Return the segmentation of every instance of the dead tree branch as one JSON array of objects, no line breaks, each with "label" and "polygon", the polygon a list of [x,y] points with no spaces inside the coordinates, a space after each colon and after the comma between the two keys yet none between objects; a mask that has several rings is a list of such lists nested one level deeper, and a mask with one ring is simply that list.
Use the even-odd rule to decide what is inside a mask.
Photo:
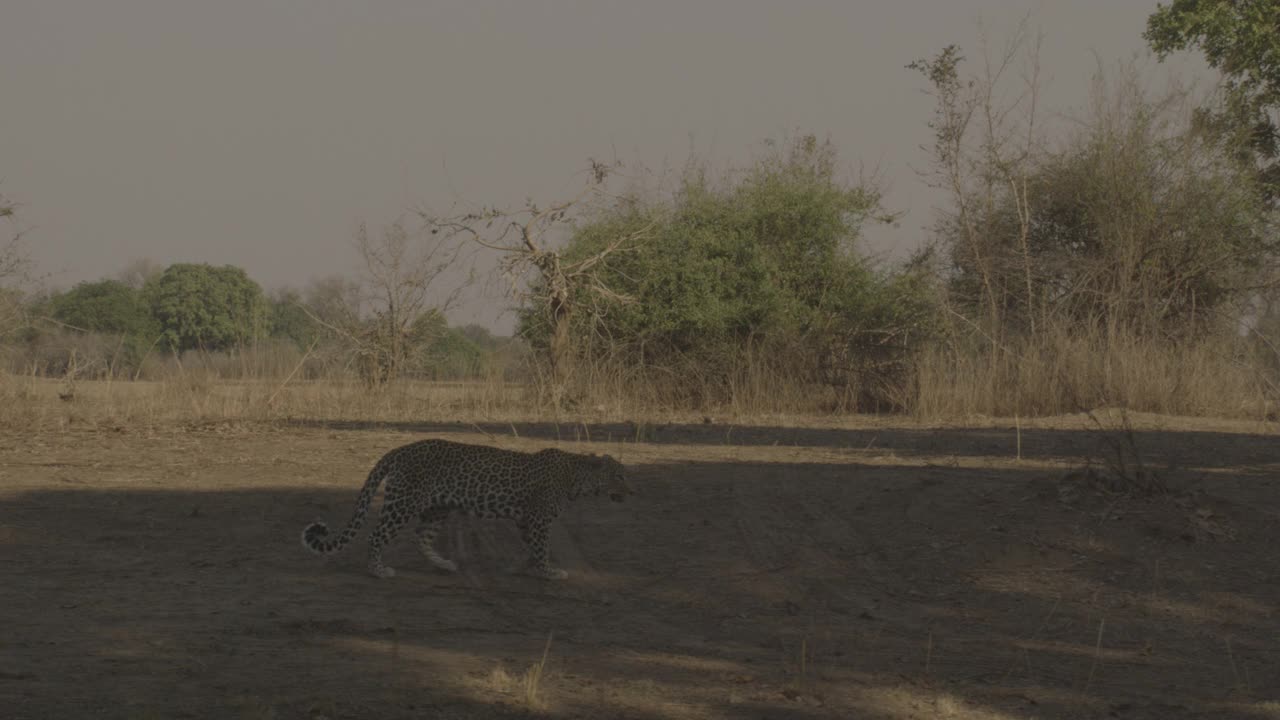
[{"label": "dead tree branch", "polygon": [[548,351],[552,401],[556,409],[560,407],[573,373],[573,358],[570,348],[571,321],[580,314],[596,312],[595,305],[599,299],[627,302],[626,296],[611,289],[598,272],[612,255],[633,250],[648,238],[657,221],[610,240],[605,247],[588,257],[567,262],[554,242],[572,233],[578,221],[587,216],[602,203],[616,202],[618,198],[607,191],[606,180],[617,166],[591,161],[587,185],[574,197],[542,208],[529,199],[523,208],[513,211],[492,208],[452,215],[439,215],[420,209],[419,215],[432,234],[441,234],[447,238],[460,238],[501,254],[499,269],[509,283],[509,295],[523,303],[536,303],[551,329]]}]

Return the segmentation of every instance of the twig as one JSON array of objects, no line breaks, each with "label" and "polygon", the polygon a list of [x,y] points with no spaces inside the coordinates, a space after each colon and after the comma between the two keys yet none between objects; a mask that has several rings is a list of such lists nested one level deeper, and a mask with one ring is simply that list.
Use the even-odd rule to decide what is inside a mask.
[{"label": "twig", "polygon": [[1102,640],[1105,621],[1105,617],[1100,620],[1096,641],[1094,658],[1082,692],[1087,692],[1089,688],[1100,658]]},{"label": "twig", "polygon": [[136,382],[139,378],[146,361],[156,346],[164,337],[164,333],[161,333],[153,342],[146,352],[139,361],[133,379]]},{"label": "twig", "polygon": [[277,387],[267,399],[265,405],[269,408],[273,405],[277,396],[292,379],[299,370],[309,358],[318,344],[319,340],[318,338],[313,341],[304,354],[291,371]]},{"label": "twig", "polygon": [[1240,675],[1234,655],[1231,640],[1232,639],[1228,636],[1225,641],[1229,660],[1237,688],[1243,687],[1242,686]]},{"label": "twig", "polygon": [[933,635],[931,630],[928,634],[926,653],[924,672],[925,676],[929,676],[931,661],[933,646]]}]

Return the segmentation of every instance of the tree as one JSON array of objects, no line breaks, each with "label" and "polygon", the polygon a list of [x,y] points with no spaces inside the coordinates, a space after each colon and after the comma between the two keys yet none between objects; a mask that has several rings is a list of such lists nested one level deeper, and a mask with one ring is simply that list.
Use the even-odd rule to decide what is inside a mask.
[{"label": "tree", "polygon": [[48,310],[50,315],[61,324],[83,331],[145,337],[153,341],[158,330],[149,306],[141,292],[115,280],[104,280],[95,282],[82,282],[71,289],[52,298]]},{"label": "tree", "polygon": [[1225,82],[1218,106],[1204,109],[1200,114],[1202,125],[1251,149],[1259,164],[1260,177],[1270,197],[1280,196],[1280,129],[1276,122],[1280,109],[1280,0],[1175,0],[1168,5],[1160,4],[1149,17],[1144,38],[1162,60],[1172,52],[1199,49],[1209,65],[1223,73]]},{"label": "tree", "polygon": [[[910,65],[925,75],[936,100],[932,180],[951,194],[951,206],[940,213],[935,235],[948,260],[948,294],[954,313],[979,330],[995,352],[1005,341],[1034,335],[1045,326],[1103,328],[1111,339],[1121,332],[1148,336],[1204,332],[1220,326],[1225,307],[1255,289],[1275,252],[1270,214],[1256,172],[1239,162],[1231,147],[1189,120],[1187,94],[1175,88],[1158,95],[1147,90],[1131,64],[1110,75],[1099,68],[1086,114],[1055,144],[1035,134],[1035,50],[1023,28],[994,63],[985,52],[978,73],[964,74],[959,49],[951,45],[931,59]],[[1002,83],[1020,46],[1028,47],[1021,92],[1012,93]]]},{"label": "tree", "polygon": [[267,299],[268,307],[267,319],[268,333],[271,337],[290,341],[301,350],[311,346],[320,335],[322,329],[308,313],[304,305],[302,293],[293,288],[283,288],[270,293]]},{"label": "tree", "polygon": [[144,287],[144,294],[171,348],[177,351],[193,349],[214,350],[235,349],[265,334],[267,306],[261,287],[248,276],[243,269],[233,266],[214,267],[208,264],[173,264]]},{"label": "tree", "polygon": [[33,332],[28,339],[29,347],[53,347],[61,345],[60,351],[68,351],[67,364],[60,368],[57,359],[46,364],[46,371],[60,370],[74,374],[78,370],[87,371],[96,366],[107,372],[135,369],[160,336],[160,327],[153,317],[150,306],[140,291],[115,280],[103,280],[94,282],[83,282],[64,292],[53,294],[29,306],[32,317],[52,322],[56,326],[44,332]]},{"label": "tree", "polygon": [[1188,123],[1186,95],[1177,91],[1154,95],[1145,90],[1133,69],[1097,79],[1091,113],[1056,152],[1048,153],[1036,166],[1030,182],[1036,202],[1031,216],[1030,251],[1040,296],[1056,317],[1114,330],[1123,329],[1148,336],[1197,335],[1234,325],[1240,314],[1233,302],[1246,299],[1264,282],[1266,269],[1275,257],[1274,221],[1257,175],[1218,143]]},{"label": "tree", "polygon": [[[419,213],[430,232],[448,238],[462,237],[502,254],[501,269],[510,282],[511,294],[523,301],[530,301],[550,329],[550,339],[545,348],[550,371],[550,393],[553,406],[559,410],[573,374],[570,327],[578,313],[593,313],[591,302],[600,299],[627,301],[600,281],[600,270],[613,254],[633,249],[649,237],[650,226],[630,228],[626,233],[610,238],[591,255],[568,263],[562,261],[561,253],[550,244],[557,234],[572,227],[576,220],[597,201],[610,198],[604,183],[614,168],[592,160],[587,184],[577,197],[542,208],[529,199],[522,209],[513,211],[488,208],[456,215],[438,215],[425,211]],[[531,274],[535,276],[527,287],[521,285]]]},{"label": "tree", "polygon": [[308,297],[307,312],[314,320],[348,345],[354,354],[364,379],[372,385],[385,384],[400,375],[419,344],[429,341],[423,329],[437,326],[423,323],[424,317],[443,317],[456,303],[463,285],[441,294],[440,284],[457,259],[457,247],[446,238],[422,229],[411,231],[398,220],[373,237],[362,222],[353,243],[363,265],[359,281],[353,283],[340,278],[330,278],[313,286]]},{"label": "tree", "polygon": [[492,352],[502,347],[509,338],[495,336],[487,327],[475,323],[471,323],[456,328],[457,332],[481,350]]},{"label": "tree", "polygon": [[[939,213],[937,231],[943,239],[953,275],[951,289],[968,311],[978,316],[993,344],[1008,325],[1022,324],[1033,333],[1044,307],[1035,290],[1029,243],[1032,208],[1029,177],[1043,143],[1039,135],[1039,34],[1031,34],[1025,18],[1002,50],[993,52],[984,37],[978,73],[962,73],[961,66],[965,59],[957,45],[947,46],[931,59],[918,60],[906,66],[924,75],[936,104],[933,121],[932,169],[926,176],[930,184],[947,192],[953,206]],[[1014,87],[1008,87],[1021,54],[1025,70]]]},{"label": "tree", "polygon": [[478,375],[484,358],[484,352],[461,329],[449,328],[443,315],[432,313],[422,315],[410,330],[410,341],[413,352],[411,358],[419,373],[435,380],[455,380]]},{"label": "tree", "polygon": [[0,194],[0,219],[7,228],[6,237],[0,240],[0,336],[6,335],[20,327],[22,318],[22,298],[20,286],[25,279],[30,266],[30,259],[23,241],[23,233],[16,224],[16,205]]},{"label": "tree", "polygon": [[165,268],[149,258],[141,258],[132,261],[119,271],[116,276],[116,280],[133,289],[140,290],[149,282],[161,274]]},{"label": "tree", "polygon": [[360,283],[340,275],[331,275],[312,280],[301,293],[303,306],[309,315],[322,326],[330,326],[340,328],[355,328],[359,326],[362,313],[362,289]]}]

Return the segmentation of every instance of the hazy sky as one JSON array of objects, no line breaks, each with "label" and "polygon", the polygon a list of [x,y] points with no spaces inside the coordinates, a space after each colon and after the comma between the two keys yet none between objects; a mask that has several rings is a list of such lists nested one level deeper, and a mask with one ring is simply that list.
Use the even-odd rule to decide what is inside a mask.
[{"label": "hazy sky", "polygon": [[[951,42],[975,50],[979,16],[1001,34],[1030,9],[1046,37],[1042,53],[1048,106],[1061,111],[1082,104],[1097,57],[1110,62],[1146,53],[1140,36],[1154,0],[791,0],[568,1],[292,0],[4,0],[0,5],[0,192],[19,203],[39,267],[57,287],[110,274],[134,258],[239,264],[268,289],[357,269],[350,239],[360,219],[375,227],[420,204],[444,210],[456,199],[499,205],[562,198],[580,187],[586,157],[614,157],[655,167],[682,164],[691,148],[718,163],[745,162],[763,139],[798,130],[832,138],[849,167],[879,165],[890,184],[889,206],[908,212],[898,228],[875,231],[870,245],[881,252],[919,242],[936,198],[917,178],[931,107],[917,75],[902,66]],[[506,328],[497,286],[473,297],[453,318]],[[1173,66],[1199,73],[1193,61]]]}]

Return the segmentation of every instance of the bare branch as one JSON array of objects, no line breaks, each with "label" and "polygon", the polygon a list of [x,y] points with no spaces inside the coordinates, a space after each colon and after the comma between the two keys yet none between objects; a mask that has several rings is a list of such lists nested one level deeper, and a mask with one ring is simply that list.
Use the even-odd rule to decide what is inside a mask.
[{"label": "bare branch", "polygon": [[[520,210],[504,211],[490,208],[451,216],[440,216],[421,209],[418,214],[431,234],[443,233],[450,237],[463,237],[479,246],[502,254],[497,268],[509,282],[509,295],[523,303],[536,301],[552,329],[549,356],[551,368],[553,401],[558,408],[571,373],[572,356],[569,350],[569,323],[582,310],[596,316],[602,312],[602,301],[629,302],[629,298],[610,289],[597,272],[612,254],[633,249],[647,239],[657,220],[638,230],[611,239],[600,252],[568,264],[548,242],[551,233],[561,228],[571,229],[576,219],[590,213],[592,201],[601,202],[617,199],[606,190],[605,181],[619,164],[608,165],[591,160],[588,183],[572,198],[542,208],[529,199]],[[539,281],[537,295],[520,287],[532,271]]]}]

